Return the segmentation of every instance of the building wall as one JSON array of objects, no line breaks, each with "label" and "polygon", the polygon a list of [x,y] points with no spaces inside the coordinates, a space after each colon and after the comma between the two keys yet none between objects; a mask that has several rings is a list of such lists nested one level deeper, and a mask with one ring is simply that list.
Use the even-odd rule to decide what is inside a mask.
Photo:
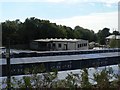
[{"label": "building wall", "polygon": [[[54,49],[57,50],[63,50],[64,48],[64,44],[66,44],[66,42],[52,42],[56,45],[54,46],[56,47],[52,46],[54,51]],[[62,46],[59,46],[60,45]]]},{"label": "building wall", "polygon": [[[77,43],[77,50],[83,50],[88,49],[88,41],[84,40],[80,41]],[[78,44],[79,44],[79,45],[78,46]]]},{"label": "building wall", "polygon": [[38,48],[38,42],[31,42],[30,44],[30,48],[33,49],[37,50]]},{"label": "building wall", "polygon": [[50,51],[48,50],[53,51],[54,51],[58,50],[56,51],[61,50],[81,50],[88,49],[88,41],[84,40],[80,40],[82,41],[73,42],[59,41],[57,41],[47,42],[45,46],[43,47],[41,47],[42,42],[37,43],[39,42],[32,42],[30,45],[31,49],[42,50],[46,50]]},{"label": "building wall", "polygon": [[71,50],[76,50],[76,44],[78,43],[74,42],[68,42],[68,49]]},{"label": "building wall", "polygon": [[74,42],[75,43],[71,42],[52,42],[55,44],[55,48],[54,46],[53,49],[58,50],[76,50],[76,43]]},{"label": "building wall", "polygon": [[[53,42],[51,43],[52,48],[50,49],[53,50],[81,50],[88,49],[88,41],[78,41],[80,42]],[[55,47],[53,46],[52,45],[54,43],[55,45]],[[60,44],[60,45],[59,46],[59,44]]]}]

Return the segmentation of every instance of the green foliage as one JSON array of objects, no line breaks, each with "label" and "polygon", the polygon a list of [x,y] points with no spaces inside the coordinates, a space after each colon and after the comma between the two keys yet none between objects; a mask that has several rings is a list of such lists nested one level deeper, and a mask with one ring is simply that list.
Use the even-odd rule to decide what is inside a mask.
[{"label": "green foliage", "polygon": [[[93,30],[86,29],[82,27],[78,26],[77,26],[73,29],[70,27],[59,25],[55,24],[57,23],[52,23],[48,20],[41,20],[37,18],[33,17],[30,18],[28,18],[23,22],[22,23],[19,19],[12,21],[7,20],[7,21],[1,23],[2,25],[2,39],[3,39],[2,41],[3,45],[7,45],[8,41],[7,42],[7,38],[10,38],[10,43],[14,45],[19,44],[24,44],[29,45],[30,41],[37,39],[54,38],[69,38],[67,39],[71,38],[73,39],[75,38],[80,39],[84,39],[89,41],[90,42],[95,41],[93,42],[98,42],[103,45],[107,44],[105,42],[105,38],[111,34],[109,31],[111,30],[108,28],[103,28],[102,30],[98,30],[100,31],[96,33],[95,34]],[[114,31],[113,34],[117,35],[120,34],[118,31]]]},{"label": "green foliage", "polygon": [[15,21],[7,21],[2,23],[2,27],[3,39],[3,45],[6,45],[7,43],[7,38],[5,37],[9,37],[11,40],[11,45],[13,41],[13,44],[29,44],[30,41],[36,39],[38,39],[43,38],[41,39],[48,38],[66,38],[67,36],[67,34],[65,28],[62,26],[57,25],[54,23],[49,22],[51,21],[45,20],[41,20],[34,17],[30,17],[32,18],[27,18],[23,23],[17,20]]},{"label": "green foliage", "polygon": [[99,30],[99,32],[97,34],[98,38],[98,42],[102,45],[105,45],[106,43],[106,42],[105,38],[110,35],[110,31],[109,33],[110,29],[108,28],[104,28],[103,30]]},{"label": "green foliage", "polygon": [[81,76],[82,80],[81,85],[82,88],[91,88],[92,86],[90,82],[89,83],[88,70],[87,69],[83,69],[83,72]]},{"label": "green foliage", "polygon": [[73,73],[72,72],[69,74],[68,75],[66,78],[66,87],[71,88],[75,88],[76,82],[75,84],[76,79]]},{"label": "green foliage", "polygon": [[[57,23],[52,23],[48,20],[41,20],[37,18],[33,17],[30,18],[26,18],[24,22],[22,22],[19,20],[18,19],[14,21],[10,21],[8,20],[6,21],[1,23],[2,25],[2,39],[3,39],[2,41],[3,45],[7,45],[7,38],[10,38],[11,42],[11,44],[15,45],[18,44],[24,44],[29,45],[30,41],[37,39],[54,38],[69,38],[67,39],[71,38],[73,39],[75,38],[80,39],[84,39],[89,41],[90,42],[95,41],[93,42],[98,42],[103,45],[107,44],[105,42],[105,38],[111,34],[109,31],[111,30],[108,28],[103,28],[102,30],[98,30],[100,31],[96,33],[95,34],[93,30],[86,29],[82,27],[78,26],[77,26],[73,29],[70,27],[59,25],[55,24]],[[117,35],[120,34],[118,31],[114,31],[113,34]]]},{"label": "green foliage", "polygon": [[[97,88],[102,88],[100,89],[105,88],[110,88],[110,81],[108,80],[112,79],[113,75],[111,77],[111,74],[113,74],[113,71],[110,67],[108,70],[105,68],[100,72],[98,72],[94,73],[93,77],[94,75],[94,81],[97,82],[96,87]],[[111,88],[112,88],[112,87],[111,86]]]},{"label": "green foliage", "polygon": [[120,35],[119,31],[113,31],[113,35]]},{"label": "green foliage", "polygon": [[89,40],[91,43],[91,41],[95,41],[95,36],[94,31],[82,28],[83,27],[77,26],[76,26],[74,30],[75,32],[75,38]]},{"label": "green foliage", "polygon": [[[114,74],[113,70],[110,66],[109,68],[105,68],[101,70],[98,71],[96,67],[96,71],[97,72],[93,73],[93,78],[89,77],[88,70],[89,69],[84,69],[80,72],[82,73],[77,74],[69,73],[65,79],[59,80],[57,77],[58,73],[57,70],[55,70],[52,72],[43,73],[39,74],[35,73],[34,74],[25,76],[20,79],[16,79],[15,77],[12,78],[11,87],[12,88],[26,88],[24,89],[29,88],[29,89],[36,88],[69,88],[71,90],[76,90],[76,88],[81,88],[86,89],[86,88],[94,90],[98,89],[101,90],[106,90],[114,88],[116,89],[119,88],[120,84],[120,74],[118,73],[119,74]],[[97,84],[90,83],[90,79],[91,79]],[[6,80],[4,80],[2,84],[6,83]],[[120,65],[118,65],[119,67],[119,72],[120,70]],[[7,90],[7,87],[6,88]]]},{"label": "green foliage", "polygon": [[27,18],[23,23],[19,20],[11,21],[7,21],[2,23],[2,28],[3,38],[2,42],[3,40],[3,45],[6,45],[7,43],[7,38],[5,37],[9,37],[11,40],[11,44],[29,44],[30,41],[36,39],[54,38],[74,38],[72,39],[77,38],[86,39],[90,41],[95,41],[95,38],[94,31],[91,31],[87,29],[81,28],[80,26],[76,26],[75,29],[73,29],[70,27],[60,25],[56,25],[56,23],[51,23],[50,21],[46,20],[41,20],[34,17],[30,17],[32,18]]},{"label": "green foliage", "polygon": [[111,39],[109,44],[111,48],[120,48],[120,40]]}]

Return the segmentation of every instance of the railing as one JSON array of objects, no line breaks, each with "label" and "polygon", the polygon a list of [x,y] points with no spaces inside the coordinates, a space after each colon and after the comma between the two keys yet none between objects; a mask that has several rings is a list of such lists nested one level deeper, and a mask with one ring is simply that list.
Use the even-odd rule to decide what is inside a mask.
[{"label": "railing", "polygon": [[[34,52],[24,52],[14,53],[14,52],[10,54],[11,59],[12,58],[16,58],[29,57],[37,57],[50,56],[54,56],[67,55],[73,55],[86,54],[102,53],[115,52],[120,52],[120,48],[116,49],[109,49],[95,50],[78,50],[64,51],[51,51],[43,52],[45,51],[41,52],[36,52],[38,51]],[[2,58],[5,58],[5,53],[2,53]]]}]

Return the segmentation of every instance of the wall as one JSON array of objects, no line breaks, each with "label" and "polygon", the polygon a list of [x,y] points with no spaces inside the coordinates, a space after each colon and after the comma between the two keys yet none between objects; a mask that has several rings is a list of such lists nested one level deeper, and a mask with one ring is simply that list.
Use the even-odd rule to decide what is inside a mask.
[{"label": "wall", "polygon": [[33,49],[37,50],[38,48],[38,42],[31,42],[30,44],[30,48]]},{"label": "wall", "polygon": [[[66,50],[81,50],[88,49],[88,41],[84,40],[79,41],[75,42],[76,41],[72,42],[74,41],[70,42],[62,41],[57,41],[47,42],[45,46],[43,47],[41,47],[41,42],[37,43],[39,42],[33,42],[30,44],[30,48],[32,49],[41,50],[46,50],[50,51],[48,50],[53,51]],[[87,43],[87,44],[85,47],[84,44]],[[80,45],[78,48],[78,44],[80,44]]]}]

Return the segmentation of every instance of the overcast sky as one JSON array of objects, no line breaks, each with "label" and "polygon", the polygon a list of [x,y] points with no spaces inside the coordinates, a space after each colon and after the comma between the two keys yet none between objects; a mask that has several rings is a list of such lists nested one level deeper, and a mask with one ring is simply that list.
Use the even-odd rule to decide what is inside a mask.
[{"label": "overcast sky", "polygon": [[16,0],[1,0],[0,3],[0,19],[2,22],[6,20],[11,20],[20,19],[20,21],[24,21],[26,18],[35,17],[41,19],[50,20],[51,22],[59,24],[68,26],[73,28],[77,25],[81,26],[81,27],[90,29],[96,31],[94,32],[98,32],[98,30],[102,29],[105,27],[110,28],[112,32],[114,28],[115,29],[118,30],[118,1],[120,0]]}]

